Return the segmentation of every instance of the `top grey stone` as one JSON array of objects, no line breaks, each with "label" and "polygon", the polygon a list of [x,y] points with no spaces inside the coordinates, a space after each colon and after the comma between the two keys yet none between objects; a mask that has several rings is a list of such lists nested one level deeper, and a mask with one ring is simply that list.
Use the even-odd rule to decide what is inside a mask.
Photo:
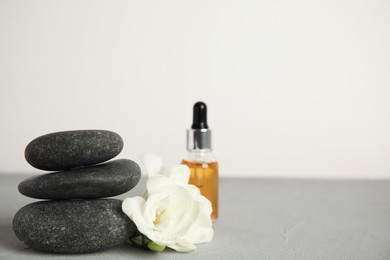
[{"label": "top grey stone", "polygon": [[88,166],[104,162],[113,158],[119,154],[123,148],[123,140],[118,134],[111,131],[101,130],[77,130],[73,131],[67,131],[52,133],[38,137],[29,143],[25,150],[25,157],[28,163],[34,167],[43,170],[54,171],[65,170],[79,167]]}]

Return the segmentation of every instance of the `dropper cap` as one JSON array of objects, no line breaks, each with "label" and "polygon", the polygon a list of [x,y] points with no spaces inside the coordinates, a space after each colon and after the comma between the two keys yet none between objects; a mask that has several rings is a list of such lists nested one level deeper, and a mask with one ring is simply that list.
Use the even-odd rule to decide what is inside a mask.
[{"label": "dropper cap", "polygon": [[208,129],[207,120],[207,107],[205,103],[201,102],[196,102],[193,108],[193,123],[191,127],[191,129]]},{"label": "dropper cap", "polygon": [[193,123],[191,129],[187,130],[187,151],[207,150],[211,150],[211,131],[208,127],[207,120],[207,105],[203,102],[198,102],[194,104],[193,111]]}]

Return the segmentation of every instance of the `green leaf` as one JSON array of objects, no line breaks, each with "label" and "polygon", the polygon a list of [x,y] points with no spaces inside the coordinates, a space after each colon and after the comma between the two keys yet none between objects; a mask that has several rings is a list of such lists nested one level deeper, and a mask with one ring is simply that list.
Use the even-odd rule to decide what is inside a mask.
[{"label": "green leaf", "polygon": [[159,245],[152,241],[151,241],[147,243],[148,248],[153,251],[160,252],[164,251],[166,247],[166,245]]}]

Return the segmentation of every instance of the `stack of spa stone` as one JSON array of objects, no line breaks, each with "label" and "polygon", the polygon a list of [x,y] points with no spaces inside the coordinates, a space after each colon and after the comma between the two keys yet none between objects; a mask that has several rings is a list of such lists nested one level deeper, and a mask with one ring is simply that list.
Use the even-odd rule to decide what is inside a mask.
[{"label": "stack of spa stone", "polygon": [[111,131],[95,130],[81,130],[52,133],[37,138],[28,144],[25,151],[25,156],[28,163],[41,170],[56,171],[32,177],[21,182],[18,187],[19,191],[24,195],[32,198],[48,200],[29,204],[20,209],[16,214],[13,221],[14,232],[19,239],[33,248],[43,251],[57,253],[87,253],[107,249],[120,244],[125,241],[132,235],[136,228],[134,224],[121,210],[122,201],[115,199],[103,199],[101,198],[115,196],[126,192],[133,188],[139,181],[141,174],[139,166],[133,161],[125,159],[119,159],[106,162],[119,154],[123,147],[123,140],[119,135]]}]

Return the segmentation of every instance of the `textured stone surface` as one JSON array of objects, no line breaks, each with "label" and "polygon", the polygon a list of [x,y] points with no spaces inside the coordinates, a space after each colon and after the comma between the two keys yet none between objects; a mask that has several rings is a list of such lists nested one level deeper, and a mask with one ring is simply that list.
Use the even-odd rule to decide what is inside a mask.
[{"label": "textured stone surface", "polygon": [[25,150],[25,157],[28,163],[39,169],[54,171],[64,170],[101,163],[113,158],[120,153],[123,147],[123,140],[119,135],[111,131],[99,130],[78,130],[74,131],[70,131],[58,132],[44,135],[35,139],[28,144]]},{"label": "textured stone surface", "polygon": [[57,253],[84,253],[102,250],[113,247],[122,243],[134,232],[136,228],[134,224],[121,210],[121,200],[107,199],[102,199],[98,200],[92,200],[48,201],[38,202],[26,205],[17,212],[13,220],[13,226],[14,232],[18,238],[26,244],[36,249],[43,251]]},{"label": "textured stone surface", "polygon": [[18,187],[19,192],[28,197],[43,199],[75,199],[98,198],[115,196],[126,192],[133,188],[139,181],[141,176],[141,170],[137,163],[126,159],[119,159],[95,166],[45,174],[28,178],[20,183]]}]

